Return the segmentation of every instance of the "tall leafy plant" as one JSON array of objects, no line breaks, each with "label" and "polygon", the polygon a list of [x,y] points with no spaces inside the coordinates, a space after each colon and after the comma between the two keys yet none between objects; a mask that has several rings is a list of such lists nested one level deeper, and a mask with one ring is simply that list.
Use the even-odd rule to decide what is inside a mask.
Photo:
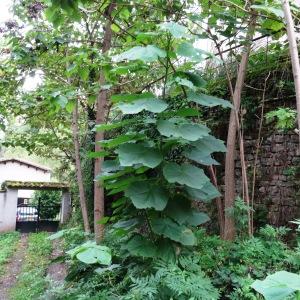
[{"label": "tall leafy plant", "polygon": [[[98,156],[106,156],[102,170],[97,178],[106,188],[108,195],[114,195],[114,218],[119,220],[113,226],[115,234],[128,237],[123,248],[131,254],[144,257],[160,257],[167,260],[174,260],[181,246],[192,246],[197,244],[193,229],[209,220],[208,215],[198,210],[197,205],[193,205],[193,200],[207,202],[220,195],[207,176],[201,166],[218,163],[211,156],[213,152],[225,152],[226,150],[222,141],[212,136],[210,130],[200,119],[201,111],[198,105],[209,107],[220,105],[224,107],[232,107],[229,102],[205,94],[205,83],[200,74],[192,68],[211,55],[193,46],[194,39],[189,35],[186,27],[174,22],[167,22],[159,25],[157,31],[139,34],[147,37],[141,44],[112,57],[112,65],[107,75],[108,79],[121,74],[133,74],[138,82],[141,70],[160,68],[165,76],[156,81],[156,88],[149,88],[148,92],[111,95],[112,105],[111,114],[116,121],[95,126],[97,131],[108,131],[113,138],[99,142],[104,150],[93,155]],[[104,218],[99,222],[106,222],[108,218]]]}]

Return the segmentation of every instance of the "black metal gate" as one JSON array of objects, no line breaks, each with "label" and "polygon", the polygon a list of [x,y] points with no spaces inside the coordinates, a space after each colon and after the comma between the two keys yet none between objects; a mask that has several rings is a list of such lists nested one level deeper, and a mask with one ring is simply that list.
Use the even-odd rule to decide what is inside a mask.
[{"label": "black metal gate", "polygon": [[23,233],[35,232],[44,231],[52,232],[56,232],[58,229],[60,218],[60,205],[54,205],[56,206],[51,205],[51,209],[50,211],[46,204],[42,204],[40,200],[38,205],[32,205],[22,204],[18,205],[17,209],[16,220],[16,230],[17,230]]}]

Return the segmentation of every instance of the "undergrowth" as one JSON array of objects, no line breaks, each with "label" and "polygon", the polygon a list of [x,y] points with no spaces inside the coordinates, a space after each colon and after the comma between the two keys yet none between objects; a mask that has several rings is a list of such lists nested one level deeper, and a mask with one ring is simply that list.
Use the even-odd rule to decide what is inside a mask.
[{"label": "undergrowth", "polygon": [[4,273],[5,267],[6,264],[14,253],[17,247],[20,236],[21,235],[17,232],[11,232],[13,233],[8,233],[0,234],[0,275],[1,277]]},{"label": "undergrowth", "polygon": [[284,243],[283,238],[287,231],[285,228],[274,228],[267,225],[259,230],[254,238],[241,237],[232,243],[221,240],[218,236],[207,234],[204,229],[199,229],[196,234],[198,242],[195,248],[187,248],[179,254],[175,262],[163,262],[159,256],[155,259],[134,257],[122,250],[120,238],[109,235],[104,243],[113,250],[113,268],[99,268],[99,265],[87,265],[78,261],[69,261],[69,272],[64,286],[54,287],[47,291],[47,296],[43,299],[54,299],[69,300],[73,299],[138,300],[144,299],[163,300],[183,300],[187,299],[202,300],[226,299],[237,300],[257,300],[264,299],[251,288],[251,284],[257,279],[263,279],[269,274],[282,270],[294,272],[299,272],[299,263],[297,259],[299,255],[299,249],[291,249]]},{"label": "undergrowth", "polygon": [[51,243],[47,238],[49,234],[41,232],[42,233],[34,233],[29,235],[28,240],[28,247],[26,251],[25,257],[21,271],[20,275],[18,277],[16,285],[12,289],[10,295],[12,300],[21,300],[28,299],[32,300],[40,298],[39,297],[45,290],[47,281],[45,276],[46,270],[50,262],[50,255],[52,251],[52,247]]}]

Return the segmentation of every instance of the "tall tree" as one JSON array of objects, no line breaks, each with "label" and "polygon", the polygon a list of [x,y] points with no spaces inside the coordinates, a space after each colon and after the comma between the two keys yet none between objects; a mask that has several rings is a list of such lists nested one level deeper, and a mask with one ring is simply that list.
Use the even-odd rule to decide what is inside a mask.
[{"label": "tall tree", "polygon": [[76,98],[75,103],[73,110],[72,127],[74,144],[75,164],[77,180],[79,192],[79,196],[80,204],[82,215],[84,227],[84,229],[86,233],[91,233],[88,217],[87,205],[86,200],[83,182],[82,170],[80,154],[79,128],[78,125],[78,101]]},{"label": "tall tree", "polygon": [[[300,130],[300,69],[299,56],[297,42],[296,38],[294,22],[292,17],[291,8],[290,10],[289,0],[282,0],[282,4],[286,23],[287,34],[289,43],[289,48],[291,59],[293,73],[295,88],[296,96],[297,112],[297,116],[298,130]],[[298,132],[299,136],[299,148],[300,146],[300,135]]]},{"label": "tall tree", "polygon": [[[104,216],[105,206],[105,201],[104,190],[99,183],[100,182],[95,181],[94,188],[94,225],[95,237],[97,244],[102,240],[104,233],[104,225],[99,223],[99,220]],[[108,98],[108,91],[101,87],[105,84],[105,76],[103,70],[101,70],[99,80],[100,90],[97,98],[96,107],[96,124],[103,124],[106,118],[105,118],[107,110]],[[115,6],[115,2],[111,2],[106,11],[106,15],[107,19],[106,25],[104,29],[104,34],[102,46],[102,53],[104,54],[109,50],[111,46],[112,36],[113,33],[111,27],[112,24],[111,19],[111,15],[113,10]],[[95,138],[95,152],[101,151],[101,147],[98,141],[102,141],[104,138],[104,132],[97,131]],[[95,159],[94,169],[95,177],[100,174],[103,161],[103,156]]]},{"label": "tall tree", "polygon": [[[243,51],[240,64],[239,65],[235,87],[232,97],[234,107],[231,111],[227,137],[227,150],[225,160],[225,192],[224,203],[225,211],[234,206],[234,202],[236,195],[235,168],[235,157],[237,133],[239,129],[239,117],[238,117],[240,109],[242,91],[244,84],[252,41],[254,35],[256,18],[254,16],[250,16],[249,29],[246,38],[246,45]],[[225,213],[224,232],[224,239],[231,240],[235,238],[235,226],[233,217],[227,213]],[[240,139],[241,161],[243,165],[243,184],[247,184],[246,176],[245,163],[243,159],[243,143]],[[248,189],[247,185],[242,187]]]}]

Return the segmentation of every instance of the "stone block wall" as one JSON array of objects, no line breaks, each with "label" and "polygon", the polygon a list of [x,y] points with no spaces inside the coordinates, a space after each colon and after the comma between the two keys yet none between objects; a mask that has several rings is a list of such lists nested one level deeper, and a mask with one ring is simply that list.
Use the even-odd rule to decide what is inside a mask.
[{"label": "stone block wall", "polygon": [[[293,170],[300,167],[299,136],[293,132],[285,133],[281,133],[275,132],[264,136],[258,153],[258,157],[256,169],[256,180],[254,202],[257,212],[263,207],[265,211],[266,221],[270,224],[278,226],[283,225],[288,225],[288,222],[300,217],[300,181],[298,177],[298,182]],[[249,136],[245,136],[245,157],[247,166],[250,191],[251,192],[252,181],[257,141],[256,137]],[[239,160],[236,160],[236,174],[238,190],[241,195],[241,165]]]}]

